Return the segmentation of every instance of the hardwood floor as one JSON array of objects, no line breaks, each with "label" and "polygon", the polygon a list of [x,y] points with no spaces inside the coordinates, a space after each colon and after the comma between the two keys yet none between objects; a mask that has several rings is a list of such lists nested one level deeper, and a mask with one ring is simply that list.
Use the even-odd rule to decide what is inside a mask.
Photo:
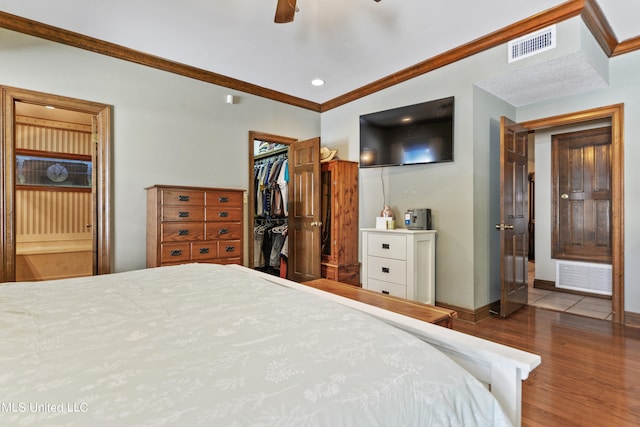
[{"label": "hardwood floor", "polygon": [[542,363],[523,384],[523,426],[581,426],[640,426],[640,330],[613,324],[609,321],[589,318],[527,306],[505,319],[491,317],[474,324],[455,320],[453,329],[541,355]]}]

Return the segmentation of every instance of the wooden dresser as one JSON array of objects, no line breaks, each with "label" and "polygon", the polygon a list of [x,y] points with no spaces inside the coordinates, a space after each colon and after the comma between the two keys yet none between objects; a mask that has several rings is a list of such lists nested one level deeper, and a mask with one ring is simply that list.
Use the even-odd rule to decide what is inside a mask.
[{"label": "wooden dresser", "polygon": [[147,193],[147,267],[153,267],[191,262],[219,263],[220,264],[243,264],[243,190],[213,188],[155,185],[146,189]]}]

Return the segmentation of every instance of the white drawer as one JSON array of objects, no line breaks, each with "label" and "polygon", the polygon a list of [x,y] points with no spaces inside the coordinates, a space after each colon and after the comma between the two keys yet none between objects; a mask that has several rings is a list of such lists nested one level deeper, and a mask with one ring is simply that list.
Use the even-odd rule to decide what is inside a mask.
[{"label": "white drawer", "polygon": [[373,279],[368,279],[368,290],[402,298],[407,298],[406,291],[406,286],[401,285],[393,283],[386,282]]},{"label": "white drawer", "polygon": [[395,235],[388,233],[369,233],[368,240],[368,255],[398,259],[402,260],[406,260],[406,236],[402,235]]},{"label": "white drawer", "polygon": [[407,276],[406,271],[406,261],[379,257],[369,256],[368,261],[367,274],[369,278],[405,285],[406,285]]}]

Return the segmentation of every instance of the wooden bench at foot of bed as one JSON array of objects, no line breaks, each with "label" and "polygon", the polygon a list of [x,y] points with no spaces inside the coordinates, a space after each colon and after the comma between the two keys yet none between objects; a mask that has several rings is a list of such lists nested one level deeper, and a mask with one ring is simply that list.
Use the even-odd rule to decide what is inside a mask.
[{"label": "wooden bench at foot of bed", "polygon": [[328,279],[323,278],[305,282],[301,284],[338,295],[370,305],[374,306],[420,320],[449,328],[452,328],[453,320],[457,315],[456,311],[445,308],[429,305],[414,301],[375,292],[352,285],[345,284]]}]

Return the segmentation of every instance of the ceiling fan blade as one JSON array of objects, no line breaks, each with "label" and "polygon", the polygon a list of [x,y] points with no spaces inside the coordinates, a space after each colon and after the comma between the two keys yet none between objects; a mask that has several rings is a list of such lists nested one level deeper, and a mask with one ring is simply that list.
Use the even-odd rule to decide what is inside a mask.
[{"label": "ceiling fan blade", "polygon": [[293,21],[296,9],[297,0],[278,0],[276,9],[274,23],[288,23]]}]

